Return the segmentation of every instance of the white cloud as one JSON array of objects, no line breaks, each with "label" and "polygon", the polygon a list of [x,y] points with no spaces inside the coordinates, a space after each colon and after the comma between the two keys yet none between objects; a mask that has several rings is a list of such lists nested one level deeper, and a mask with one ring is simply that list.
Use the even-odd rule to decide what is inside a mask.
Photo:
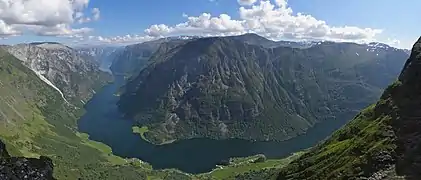
[{"label": "white cloud", "polygon": [[256,0],[237,0],[240,5],[242,5],[247,6],[245,5],[249,6],[252,5],[258,1]]},{"label": "white cloud", "polygon": [[107,43],[135,43],[142,42],[168,36],[187,35],[214,36],[225,36],[238,35],[246,33],[255,33],[273,40],[279,40],[283,39],[290,40],[323,40],[355,42],[365,43],[366,42],[378,41],[401,47],[405,44],[409,44],[390,39],[386,41],[379,39],[379,35],[384,31],[377,29],[365,27],[359,27],[350,25],[342,26],[335,26],[316,18],[311,15],[295,12],[288,4],[287,0],[236,0],[241,7],[238,10],[238,18],[234,19],[228,14],[213,15],[209,13],[203,13],[197,16],[192,16],[182,12],[182,17],[187,19],[183,22],[173,25],[159,24],[155,24],[144,30],[144,33],[137,35],[128,35],[112,37],[91,36],[89,40]]},{"label": "white cloud", "polygon": [[57,25],[52,27],[38,26],[32,27],[32,31],[34,31],[37,35],[46,36],[53,36],[72,37],[79,37],[92,31],[94,30],[90,28],[71,28],[67,25],[65,24],[59,24]]},{"label": "white cloud", "polygon": [[340,41],[369,41],[374,40],[376,36],[383,31],[379,29],[364,28],[353,26],[344,26],[340,27],[328,25],[325,21],[317,19],[313,16],[300,13],[294,14],[292,9],[288,5],[287,0],[274,0],[275,4],[268,0],[237,0],[242,5],[253,5],[249,7],[244,6],[239,8],[239,19],[232,19],[228,14],[222,14],[218,16],[212,16],[208,13],[204,13],[199,16],[193,16],[187,17],[187,21],[173,26],[164,25],[164,24],[150,26],[145,32],[148,36],[167,36],[185,34],[225,36],[223,35],[233,35],[253,32],[274,40],[283,39],[318,39]]},{"label": "white cloud", "polygon": [[92,11],[92,16],[94,20],[99,20],[100,18],[100,10],[97,8],[93,8]]},{"label": "white cloud", "polygon": [[89,3],[89,0],[0,0],[0,35],[11,35],[18,34],[22,32],[32,32],[38,35],[73,35],[86,33],[89,29],[85,27],[74,29],[73,30],[71,25],[75,22],[84,23],[94,20],[98,20],[100,16],[100,11],[96,8],[92,9],[92,17],[85,17],[83,12],[87,7]]},{"label": "white cloud", "polygon": [[389,44],[393,46],[400,46],[401,45],[401,41],[396,39],[387,38],[386,44]]},{"label": "white cloud", "polygon": [[177,26],[170,27],[164,24],[157,25],[153,25],[149,28],[145,30],[145,33],[150,36],[164,36],[182,34],[215,34],[213,35],[222,34],[238,34],[245,31],[243,24],[242,26],[242,21],[234,20],[227,14],[222,14],[217,17],[213,17],[208,13],[204,13],[197,17],[187,17],[188,21],[175,25]]},{"label": "white cloud", "polygon": [[20,34],[21,32],[10,26],[4,23],[5,22],[0,20],[0,37],[2,37],[14,35]]}]

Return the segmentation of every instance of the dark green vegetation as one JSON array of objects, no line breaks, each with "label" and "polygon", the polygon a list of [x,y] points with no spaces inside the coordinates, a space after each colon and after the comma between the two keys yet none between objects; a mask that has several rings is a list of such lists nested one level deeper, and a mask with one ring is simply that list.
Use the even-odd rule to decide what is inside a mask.
[{"label": "dark green vegetation", "polygon": [[421,179],[421,126],[420,122],[421,116],[420,106],[421,96],[421,37],[414,46],[412,53],[397,81],[387,88],[378,102],[359,113],[352,121],[343,128],[334,133],[330,138],[290,164],[279,173],[278,179],[282,180],[287,179],[309,179],[313,180],[318,179],[322,180],[327,179],[363,179],[367,178],[378,179]]},{"label": "dark green vegetation", "polygon": [[120,179],[137,177],[138,178],[146,177],[145,170],[132,165],[123,159],[113,156],[110,151],[106,152],[96,143],[92,143],[84,137],[76,135],[76,121],[82,112],[78,112],[74,107],[65,103],[59,93],[42,81],[30,70],[21,64],[21,62],[7,52],[0,50],[0,124],[0,135],[2,140],[7,144],[7,148],[12,156],[38,157],[41,155],[50,157],[55,165],[54,172],[54,176],[59,179]]},{"label": "dark green vegetation", "polygon": [[21,61],[27,67],[35,72],[51,85],[57,87],[63,94],[67,101],[76,106],[81,106],[89,100],[95,92],[95,91],[100,89],[106,82],[106,81],[111,79],[110,75],[99,70],[99,63],[91,59],[84,59],[78,52],[71,48],[62,44],[45,42],[45,43],[20,44],[12,46],[0,46]]},{"label": "dark green vegetation", "polygon": [[[124,159],[113,155],[110,147],[98,142],[89,140],[87,134],[78,133],[76,122],[80,116],[84,113],[82,109],[66,103],[58,92],[37,77],[35,73],[22,64],[20,61],[10,54],[0,49],[0,137],[7,146],[8,153],[13,156],[22,156],[30,158],[38,158],[44,156],[50,157],[54,166],[54,177],[58,179],[71,180],[81,179],[85,180],[94,179],[114,180],[127,179],[173,179],[175,180],[192,179],[192,177],[176,170],[155,171],[146,163],[142,162],[137,159]],[[26,163],[26,160],[22,163],[20,159],[7,159],[1,158],[0,163],[10,164],[16,160],[21,164]],[[0,150],[0,155],[4,155],[6,151]],[[41,160],[47,159],[42,157]]]},{"label": "dark green vegetation", "polygon": [[254,171],[265,172],[273,172],[277,169],[281,168],[285,166],[302,155],[304,153],[300,152],[292,155],[286,158],[282,159],[273,159],[261,161],[264,156],[260,155],[244,158],[235,158],[231,159],[230,165],[226,166],[220,166],[216,169],[209,173],[202,175],[204,177],[208,176],[215,179],[227,180],[232,179],[253,179],[252,176],[256,176],[255,180],[256,179],[265,175],[264,173],[260,173],[259,176],[255,175]]},{"label": "dark green vegetation", "polygon": [[149,143],[147,139],[141,135],[148,131],[147,127],[138,128],[133,126],[133,121],[124,118],[118,110],[116,103],[120,97],[113,95],[124,82],[124,76],[115,76],[115,81],[96,93],[94,97],[85,105],[86,113],[78,120],[78,131],[90,134],[90,139],[96,141],[104,143],[112,147],[114,154],[121,157],[130,158],[138,158],[154,167],[154,169],[161,169],[176,168],[182,171],[193,174],[209,172],[215,168],[215,165],[225,162],[230,158],[235,157],[242,157],[253,156],[257,154],[263,154],[269,159],[277,159],[285,157],[293,153],[312,146],[329,135],[332,131],[339,127],[332,121],[318,124],[310,130],[304,135],[287,141],[279,142],[267,141],[269,142],[256,142],[238,139],[213,140],[208,138],[198,138],[179,141],[163,145],[156,145]]},{"label": "dark green vegetation", "polygon": [[345,122],[363,108],[377,100],[383,88],[395,80],[407,56],[404,51],[389,47],[375,48],[373,44],[365,45],[326,42],[304,49],[286,47],[268,48],[245,43],[232,37],[206,38],[191,40],[183,44],[171,46],[161,46],[149,61],[149,65],[145,68],[127,84],[119,102],[120,109],[129,117],[133,117],[140,126],[147,126],[150,130],[144,134],[147,139],[157,144],[172,140],[205,137],[217,139],[228,138],[238,138],[258,140],[285,140],[303,133],[317,123],[327,120],[336,119]]}]

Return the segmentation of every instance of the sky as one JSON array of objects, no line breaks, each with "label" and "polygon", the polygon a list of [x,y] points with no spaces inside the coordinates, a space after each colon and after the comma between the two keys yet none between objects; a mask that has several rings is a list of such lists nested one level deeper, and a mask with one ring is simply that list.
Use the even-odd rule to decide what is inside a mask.
[{"label": "sky", "polygon": [[359,43],[372,42],[380,42],[401,48],[410,48],[421,34],[421,21],[420,0],[275,0],[129,0],[0,0],[0,44],[10,44],[25,43],[37,41],[55,41],[71,45],[84,44],[129,44],[142,42],[164,37],[183,35],[218,36],[238,35],[246,33],[256,33],[269,39],[276,40],[321,40],[355,42]]}]

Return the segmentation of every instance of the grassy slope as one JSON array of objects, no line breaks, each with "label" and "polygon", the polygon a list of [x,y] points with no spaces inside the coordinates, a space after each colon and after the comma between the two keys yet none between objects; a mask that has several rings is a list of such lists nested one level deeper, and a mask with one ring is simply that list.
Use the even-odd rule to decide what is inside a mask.
[{"label": "grassy slope", "polygon": [[149,131],[148,127],[145,126],[141,127],[134,126],[132,129],[133,131],[133,133],[139,134],[143,140],[150,142],[146,139],[146,138],[144,134]]},{"label": "grassy slope", "polygon": [[249,173],[255,171],[259,171],[261,172],[265,170],[278,169],[283,167],[299,157],[304,153],[302,152],[298,152],[286,158],[282,159],[270,159],[263,162],[253,162],[259,158],[259,155],[243,158],[235,158],[231,160],[232,164],[228,166],[224,166],[214,170],[212,172],[208,173],[212,178],[217,179],[229,180],[230,179],[248,179]]},{"label": "grassy slope", "polygon": [[[75,179],[79,178],[88,179],[232,179],[237,175],[260,169],[274,168],[289,162],[293,158],[281,160],[271,160],[261,163],[251,163],[252,157],[241,159],[237,159],[233,165],[216,170],[206,175],[190,175],[174,170],[166,170],[154,171],[150,166],[135,159],[129,160],[112,155],[111,148],[101,143],[89,140],[87,134],[79,133],[75,130],[77,118],[84,113],[64,103],[60,95],[53,89],[37,78],[34,73],[22,65],[12,56],[0,50],[0,138],[4,139],[10,153],[14,155],[33,157],[44,155],[51,157],[55,165],[54,176],[59,179]],[[134,132],[141,134],[145,133],[149,129],[144,128],[133,128]]]},{"label": "grassy slope", "polygon": [[[391,125],[392,119],[396,118],[396,107],[393,101],[390,97],[384,96],[378,103],[367,108],[360,113],[347,125],[333,134],[327,141],[315,147],[309,152],[290,164],[280,172],[278,179],[306,179],[310,180],[325,179],[351,179],[359,177],[368,177],[378,171],[383,169],[393,161],[394,151],[397,147],[395,142],[396,138]],[[388,92],[400,86],[400,82],[396,82],[385,91]]]},{"label": "grassy slope", "polygon": [[0,50],[0,137],[4,140],[7,145],[8,149],[12,155],[21,156],[36,157],[40,155],[46,155],[52,158],[55,165],[55,177],[59,179],[76,179],[80,177],[84,179],[125,179],[137,177],[141,179],[145,176],[143,168],[137,168],[129,164],[125,160],[112,155],[110,149],[102,144],[88,140],[86,135],[77,134],[75,129],[77,119],[82,112],[76,111],[74,107],[65,104],[61,97],[55,90],[44,83],[31,71],[22,65],[19,61],[9,54]]}]

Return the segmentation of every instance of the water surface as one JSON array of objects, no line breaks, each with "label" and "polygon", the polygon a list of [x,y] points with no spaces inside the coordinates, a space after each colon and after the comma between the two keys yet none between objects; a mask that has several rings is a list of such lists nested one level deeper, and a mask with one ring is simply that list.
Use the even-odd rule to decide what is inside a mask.
[{"label": "water surface", "polygon": [[99,92],[87,103],[85,108],[87,112],[79,121],[79,131],[90,134],[90,139],[105,143],[111,147],[115,155],[126,158],[138,158],[151,164],[155,169],[176,168],[189,173],[200,173],[207,172],[213,169],[216,164],[231,157],[244,157],[259,154],[264,154],[269,158],[281,158],[289,155],[292,153],[311,147],[328,136],[336,129],[345,123],[345,121],[330,120],[317,125],[308,131],[307,134],[282,142],[254,142],[236,139],[224,140],[199,139],[183,140],[160,146],[153,145],[145,141],[137,134],[132,133],[132,121],[122,118],[122,114],[118,110],[116,104],[119,98],[113,94],[124,84],[124,77],[116,75],[114,83],[107,85]]}]

